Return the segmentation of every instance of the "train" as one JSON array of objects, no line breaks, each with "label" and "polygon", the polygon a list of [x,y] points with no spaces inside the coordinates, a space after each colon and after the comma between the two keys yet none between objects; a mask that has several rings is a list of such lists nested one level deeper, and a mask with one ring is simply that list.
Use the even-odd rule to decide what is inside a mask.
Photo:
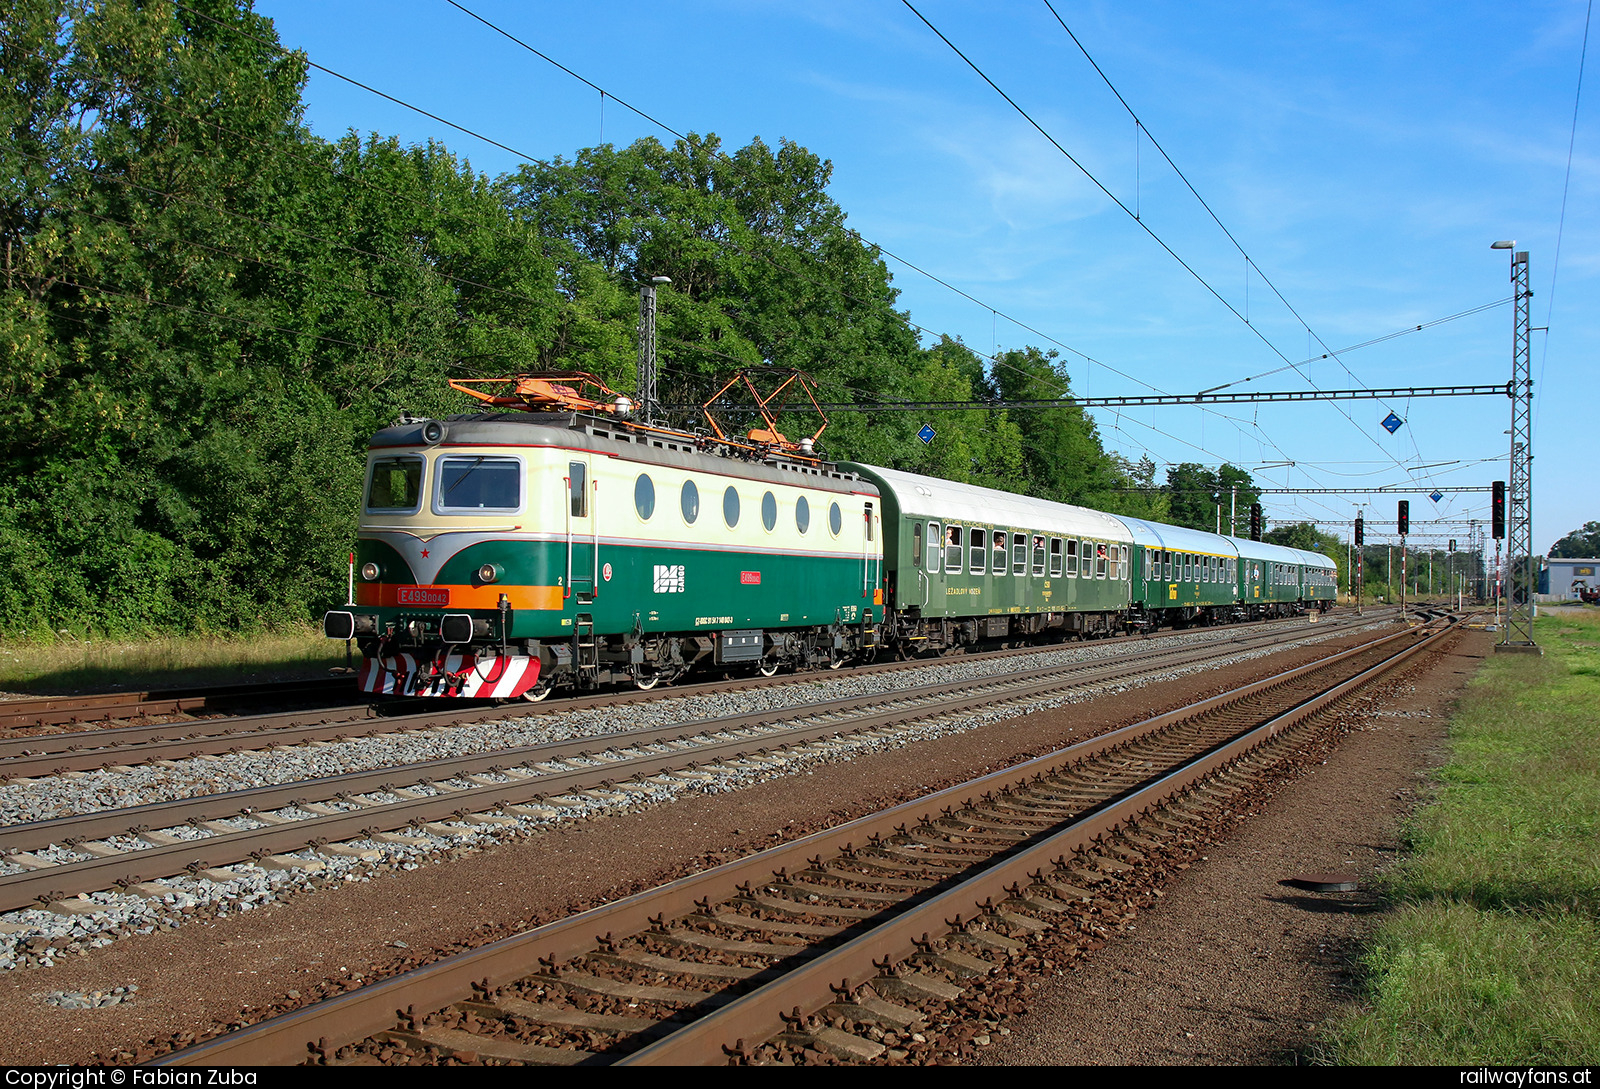
[{"label": "train", "polygon": [[823,459],[810,439],[790,443],[773,425],[741,435],[676,430],[641,421],[631,401],[585,374],[516,375],[507,394],[456,386],[486,402],[485,411],[432,419],[405,418],[370,438],[349,605],[325,613],[324,633],[360,646],[359,687],[374,695],[541,700],[557,689],[582,691],[620,682],[645,690],[706,668],[773,675],[782,669],[827,669],[884,656],[930,656],[983,646],[1078,638],[1293,615],[1330,608],[1337,596],[1337,568],[1320,553],[1183,528],[867,464]]}]

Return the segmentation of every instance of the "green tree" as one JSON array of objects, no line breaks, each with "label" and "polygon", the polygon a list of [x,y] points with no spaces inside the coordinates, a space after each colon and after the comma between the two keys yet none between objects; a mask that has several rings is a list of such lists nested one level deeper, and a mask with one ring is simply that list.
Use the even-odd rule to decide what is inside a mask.
[{"label": "green tree", "polygon": [[1552,558],[1593,558],[1600,557],[1600,522],[1591,521],[1585,523],[1582,528],[1571,532],[1556,542],[1549,553]]}]

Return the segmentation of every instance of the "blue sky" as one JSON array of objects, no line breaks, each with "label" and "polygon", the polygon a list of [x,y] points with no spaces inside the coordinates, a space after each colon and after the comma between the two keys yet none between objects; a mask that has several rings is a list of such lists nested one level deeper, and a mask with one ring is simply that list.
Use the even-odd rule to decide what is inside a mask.
[{"label": "blue sky", "polygon": [[[980,306],[891,259],[902,305],[921,326],[958,336],[979,351],[1049,343],[998,311],[1104,364],[1063,352],[1077,393],[1198,392],[1310,358],[1510,297],[1507,257],[1488,244],[1514,238],[1531,260],[1535,376],[1534,548],[1600,516],[1592,433],[1597,425],[1595,286],[1600,275],[1599,168],[1591,82],[1579,109],[1558,270],[1555,262],[1587,0],[1457,4],[1055,2],[1057,11],[1249,256],[1305,321],[1291,315],[1148,142],[1043,3],[966,4],[926,0],[919,9],[1242,315],[1239,319],[898,2],[559,3],[462,0],[465,5],[676,130],[717,133],[728,146],[790,138],[834,162],[832,193],[861,235],[982,301]],[[1270,487],[1343,487],[1416,482],[1446,493],[1440,504],[1412,495],[1412,519],[1486,517],[1488,495],[1450,491],[1505,478],[1509,404],[1503,397],[1096,411],[1106,445],[1130,457],[1240,464]],[[285,43],[321,63],[540,158],[665,133],[440,0],[317,3],[257,0]],[[1504,305],[1301,368],[1323,389],[1504,382],[1510,375],[1511,307]],[[374,131],[414,143],[436,137],[492,175],[515,167],[517,158],[317,72],[307,91],[309,124],[323,136]],[[1362,502],[1372,518],[1393,519],[1395,497],[1268,496],[1268,517],[1349,518]],[[1310,388],[1293,370],[1251,382],[1259,390]],[[1377,423],[1391,408],[1408,422],[1391,437]]]}]

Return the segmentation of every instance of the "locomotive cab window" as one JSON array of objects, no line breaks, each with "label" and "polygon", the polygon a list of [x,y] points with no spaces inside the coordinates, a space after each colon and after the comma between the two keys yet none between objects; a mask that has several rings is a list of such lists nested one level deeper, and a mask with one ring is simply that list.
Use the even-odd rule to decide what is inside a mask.
[{"label": "locomotive cab window", "polygon": [[960,573],[962,569],[963,556],[962,545],[962,526],[946,526],[945,537],[945,569],[947,573]]},{"label": "locomotive cab window", "polygon": [[1063,542],[1061,538],[1051,537],[1049,545],[1050,556],[1049,569],[1051,577],[1061,577],[1063,568]]},{"label": "locomotive cab window", "polygon": [[368,488],[367,511],[415,511],[419,504],[424,459],[419,457],[385,457],[373,461]]},{"label": "locomotive cab window", "polygon": [[974,528],[970,532],[969,544],[970,550],[970,571],[974,574],[984,574],[986,570],[986,530]]},{"label": "locomotive cab window", "polygon": [[1066,568],[1065,573],[1067,577],[1077,577],[1079,569],[1079,542],[1075,539],[1066,541]]},{"label": "locomotive cab window", "polygon": [[1026,574],[1027,560],[1027,535],[1022,533],[1014,533],[1012,537],[1013,575],[1022,576]]},{"label": "locomotive cab window", "polygon": [[521,463],[517,458],[478,456],[451,456],[438,459],[434,505],[439,511],[468,513],[483,511],[514,512],[520,508]]}]

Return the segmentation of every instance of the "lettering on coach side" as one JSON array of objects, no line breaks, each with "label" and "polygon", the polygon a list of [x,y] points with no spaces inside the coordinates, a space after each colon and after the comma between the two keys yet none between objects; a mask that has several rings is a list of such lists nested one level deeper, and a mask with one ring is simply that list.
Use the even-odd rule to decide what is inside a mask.
[{"label": "lettering on coach side", "polygon": [[694,622],[697,626],[702,625],[724,625],[733,623],[733,619],[730,615],[720,617],[697,617]]}]

